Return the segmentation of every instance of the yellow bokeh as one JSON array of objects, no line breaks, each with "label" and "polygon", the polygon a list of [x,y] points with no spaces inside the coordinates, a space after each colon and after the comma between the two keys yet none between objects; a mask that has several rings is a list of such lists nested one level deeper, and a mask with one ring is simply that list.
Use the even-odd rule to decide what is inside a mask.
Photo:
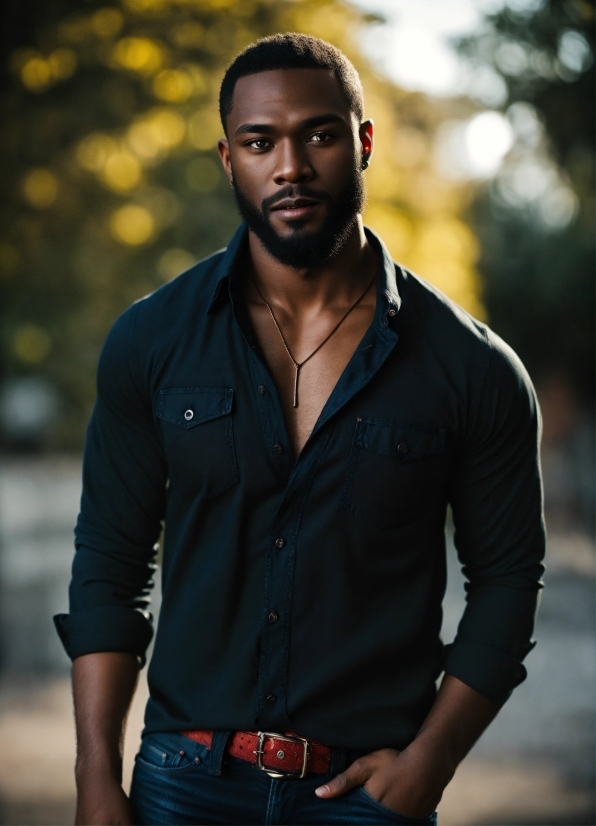
[{"label": "yellow bokeh", "polygon": [[192,80],[187,73],[176,69],[164,69],[157,74],[153,81],[152,87],[154,95],[161,100],[172,103],[178,103],[186,101],[193,93],[193,85]]},{"label": "yellow bokeh", "polygon": [[208,89],[210,84],[210,77],[209,73],[206,73],[202,67],[196,63],[186,62],[181,68],[187,73],[191,80],[193,88],[193,94],[198,95],[205,93]]},{"label": "yellow bokeh", "polygon": [[116,43],[112,52],[112,57],[115,63],[129,70],[147,76],[153,75],[161,68],[163,61],[163,51],[160,45],[148,38],[136,37],[126,37]]},{"label": "yellow bokeh", "polygon": [[132,124],[129,128],[127,134],[127,140],[129,145],[135,154],[145,163],[150,163],[159,157],[163,152],[164,147],[158,138],[157,131],[153,123],[141,120]]},{"label": "yellow bokeh", "polygon": [[21,361],[31,364],[37,364],[43,361],[49,353],[51,346],[51,340],[48,334],[40,327],[33,325],[23,325],[17,329],[13,337],[12,346],[13,352]]},{"label": "yellow bokeh", "polygon": [[170,36],[175,45],[181,48],[195,48],[201,45],[203,41],[205,33],[204,27],[199,23],[195,21],[186,21],[172,27],[170,31]]},{"label": "yellow bokeh", "polygon": [[160,257],[158,261],[157,268],[159,274],[164,281],[170,280],[193,265],[196,261],[196,257],[192,255],[189,251],[179,248],[173,248],[165,251]]},{"label": "yellow bokeh", "polygon": [[458,260],[470,265],[475,263],[478,253],[478,245],[475,237],[467,225],[462,221],[452,216],[445,216],[428,221],[422,224],[417,234],[416,243],[417,250],[432,252],[433,258],[439,257],[443,260]]},{"label": "yellow bokeh", "polygon": [[168,5],[168,0],[124,0],[124,4],[130,11],[138,13],[150,13],[162,10],[162,9]]},{"label": "yellow bokeh", "polygon": [[124,192],[129,191],[134,188],[140,183],[142,176],[142,171],[140,163],[134,155],[128,151],[123,149],[119,149],[107,157],[105,164],[102,171],[102,182],[111,189],[118,192]]},{"label": "yellow bokeh", "polygon": [[149,210],[142,206],[134,204],[126,204],[113,212],[110,218],[110,229],[113,236],[116,240],[130,246],[139,246],[149,241],[153,236],[155,229],[155,221]]},{"label": "yellow bokeh", "polygon": [[22,190],[26,200],[33,208],[42,209],[48,207],[54,203],[58,194],[58,181],[56,177],[50,170],[43,168],[36,168],[28,172],[24,178],[22,186]]},{"label": "yellow bokeh", "polygon": [[48,56],[48,62],[53,79],[57,80],[61,80],[69,78],[75,73],[77,66],[77,58],[75,52],[69,48],[63,47],[55,50]]},{"label": "yellow bokeh", "polygon": [[91,17],[91,25],[93,30],[98,37],[108,38],[117,35],[122,27],[124,22],[124,18],[121,11],[114,7],[106,7],[97,10]]},{"label": "yellow bokeh", "polygon": [[369,226],[380,235],[395,260],[403,263],[406,259],[411,249],[414,233],[411,217],[392,205],[377,202],[371,204],[366,210],[364,216],[365,224]]},{"label": "yellow bokeh", "polygon": [[96,132],[85,137],[78,145],[76,151],[76,158],[78,163],[84,168],[90,171],[99,172],[103,169],[108,158],[118,150],[118,143],[111,137],[102,133]]},{"label": "yellow bokeh", "polygon": [[179,144],[183,140],[186,130],[186,124],[183,117],[176,111],[168,109],[155,109],[147,113],[128,127],[127,140],[130,147],[143,163],[148,164],[164,156],[173,147]]},{"label": "yellow bokeh", "polygon": [[189,119],[188,128],[189,142],[196,148],[203,151],[208,150],[216,146],[219,139],[224,136],[222,127],[219,115],[209,109],[205,109],[196,113]]},{"label": "yellow bokeh", "polygon": [[191,188],[201,193],[207,194],[216,190],[220,180],[220,170],[216,162],[210,158],[196,158],[189,163],[186,169],[186,180]]},{"label": "yellow bokeh", "polygon": [[156,229],[174,225],[182,213],[182,203],[179,197],[171,190],[165,187],[153,185],[145,188],[136,195],[135,202],[145,208],[151,214]]},{"label": "yellow bokeh", "polygon": [[29,59],[24,65],[21,70],[20,75],[22,83],[29,91],[36,92],[41,92],[48,88],[53,81],[52,71],[49,63],[42,57],[37,56]]}]

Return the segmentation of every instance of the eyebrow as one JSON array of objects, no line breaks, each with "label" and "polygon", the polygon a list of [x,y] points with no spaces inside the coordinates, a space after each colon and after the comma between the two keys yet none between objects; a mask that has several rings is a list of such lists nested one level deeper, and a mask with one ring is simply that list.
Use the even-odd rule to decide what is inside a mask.
[{"label": "eyebrow", "polygon": [[[300,127],[304,129],[314,128],[318,126],[326,125],[332,123],[338,123],[345,124],[345,119],[336,114],[330,113],[309,118],[301,122]],[[276,131],[276,128],[270,124],[246,123],[237,128],[235,135],[251,133],[272,134]]]}]

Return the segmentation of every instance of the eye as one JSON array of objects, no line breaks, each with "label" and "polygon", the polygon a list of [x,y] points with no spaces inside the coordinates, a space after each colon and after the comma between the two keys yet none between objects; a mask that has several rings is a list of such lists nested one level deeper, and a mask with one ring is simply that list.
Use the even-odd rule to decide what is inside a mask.
[{"label": "eye", "polygon": [[258,150],[262,150],[266,149],[270,146],[270,142],[263,138],[259,139],[254,139],[246,143],[246,145],[253,148]]},{"label": "eye", "polygon": [[311,135],[307,140],[314,142],[329,142],[334,137],[330,134],[325,132],[316,132]]}]

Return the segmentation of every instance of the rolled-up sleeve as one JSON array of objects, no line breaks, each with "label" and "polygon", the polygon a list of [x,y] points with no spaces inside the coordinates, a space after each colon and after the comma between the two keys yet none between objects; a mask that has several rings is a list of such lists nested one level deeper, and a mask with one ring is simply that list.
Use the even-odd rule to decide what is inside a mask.
[{"label": "rolled-up sleeve", "polygon": [[133,305],[115,323],[105,343],[99,362],[97,399],[87,434],[83,467],[83,489],[80,512],[75,531],[75,553],[69,592],[70,614],[58,614],[54,619],[58,633],[70,658],[101,651],[129,652],[143,660],[153,632],[151,616],[148,612],[156,552],[165,506],[166,468],[162,447],[154,426],[149,394],[144,390],[134,347],[134,326],[138,305]]},{"label": "rolled-up sleeve", "polygon": [[540,414],[532,385],[523,365],[506,344],[489,332],[490,355],[475,408],[471,413],[468,431],[461,445],[450,497],[455,527],[455,543],[466,580],[467,603],[454,642],[446,648],[445,670],[500,706],[505,702],[513,689],[527,677],[522,660],[533,647],[532,635],[542,576],[545,541],[539,456]]}]

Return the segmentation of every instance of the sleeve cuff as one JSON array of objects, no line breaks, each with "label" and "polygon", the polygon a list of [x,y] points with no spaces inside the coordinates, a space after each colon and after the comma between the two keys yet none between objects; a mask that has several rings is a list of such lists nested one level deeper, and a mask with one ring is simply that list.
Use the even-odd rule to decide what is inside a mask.
[{"label": "sleeve cuff", "polygon": [[59,614],[54,616],[55,627],[67,654],[71,660],[86,654],[109,651],[124,652],[130,653],[140,658],[142,667],[145,663],[145,653],[153,635],[152,619],[150,614],[122,606],[104,605],[68,614]]},{"label": "sleeve cuff", "polygon": [[469,640],[457,640],[452,644],[445,646],[444,652],[445,672],[457,678],[499,706],[503,706],[515,687],[525,680],[527,672],[524,666],[514,657],[498,648]]}]

